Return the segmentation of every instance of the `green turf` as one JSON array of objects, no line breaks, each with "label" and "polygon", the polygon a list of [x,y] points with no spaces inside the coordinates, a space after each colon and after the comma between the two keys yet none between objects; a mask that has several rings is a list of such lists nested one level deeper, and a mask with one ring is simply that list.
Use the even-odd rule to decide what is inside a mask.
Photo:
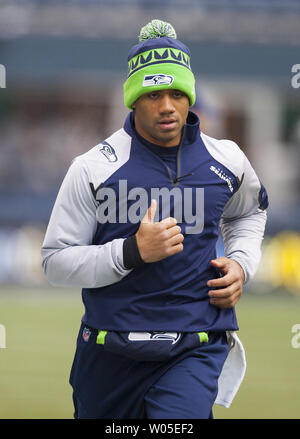
[{"label": "green turf", "polygon": [[6,326],[6,349],[0,349],[0,418],[73,418],[72,393],[68,381],[70,368],[72,363],[75,346],[76,336],[83,311],[79,291],[69,291],[60,297],[55,293],[53,299],[49,293],[49,300],[44,292],[33,296],[26,289],[22,293],[6,295],[0,299],[0,323]]},{"label": "green turf", "polygon": [[[68,381],[70,368],[72,363],[77,333],[83,311],[79,290],[36,290],[32,293],[27,289],[2,289],[0,291],[0,324],[5,325],[6,331],[6,349],[0,349],[0,418],[44,419],[49,418],[73,418],[72,393]],[[214,411],[215,418],[300,418],[300,349],[293,348],[291,342],[293,336],[291,329],[293,325],[300,322],[300,300],[287,295],[275,296],[269,295],[253,297],[245,294],[237,308],[240,327],[239,335],[246,349],[248,366],[245,379],[230,409],[215,406]]]}]

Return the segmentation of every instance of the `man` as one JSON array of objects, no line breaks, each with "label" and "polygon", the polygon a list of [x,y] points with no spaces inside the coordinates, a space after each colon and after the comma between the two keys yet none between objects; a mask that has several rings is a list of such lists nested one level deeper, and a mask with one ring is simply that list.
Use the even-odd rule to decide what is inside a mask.
[{"label": "man", "polygon": [[[54,285],[81,286],[85,311],[77,341],[77,348],[70,377],[73,393],[76,418],[211,418],[214,402],[229,406],[244,375],[245,361],[243,348],[235,333],[238,328],[234,306],[241,296],[243,284],[253,276],[257,268],[266,219],[267,195],[246,157],[233,141],[212,139],[199,131],[199,118],[188,109],[195,103],[195,82],[190,63],[190,53],[187,47],[177,39],[172,25],[154,20],[141,30],[140,42],[131,49],[128,58],[128,77],[124,86],[124,103],[131,111],[126,120],[124,127],[86,153],[74,160],[65,178],[55,203],[42,248],[43,266],[48,280]],[[225,256],[216,258],[216,244],[220,222],[224,240]]]}]

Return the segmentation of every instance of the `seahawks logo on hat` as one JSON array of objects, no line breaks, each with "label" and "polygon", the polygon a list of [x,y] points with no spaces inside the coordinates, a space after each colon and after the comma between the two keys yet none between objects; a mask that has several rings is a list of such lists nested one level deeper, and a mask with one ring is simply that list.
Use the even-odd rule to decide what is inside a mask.
[{"label": "seahawks logo on hat", "polygon": [[118,159],[115,152],[114,148],[105,141],[100,145],[100,152],[107,158],[109,162],[116,162]]},{"label": "seahawks logo on hat", "polygon": [[143,87],[153,86],[158,85],[166,85],[170,86],[173,82],[174,81],[174,77],[170,75],[160,74],[157,74],[153,75],[145,75],[144,78],[143,83]]}]

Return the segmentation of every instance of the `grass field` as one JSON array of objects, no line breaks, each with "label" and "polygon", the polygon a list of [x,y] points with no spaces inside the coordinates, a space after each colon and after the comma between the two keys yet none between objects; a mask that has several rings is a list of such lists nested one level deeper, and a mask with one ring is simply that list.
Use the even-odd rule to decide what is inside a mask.
[{"label": "grass field", "polygon": [[[53,419],[73,417],[72,393],[68,383],[69,373],[73,358],[77,333],[83,311],[79,290],[42,289],[38,290],[4,288],[0,290],[0,324],[4,325],[6,330],[6,349],[0,349],[0,419]],[[214,410],[215,418],[296,419],[300,419],[300,349],[293,348],[291,342],[293,336],[291,329],[293,325],[300,322],[300,299],[286,295],[276,295],[252,296],[247,292],[237,307],[240,329],[239,335],[246,349],[248,367],[244,381],[230,409],[216,406]]]}]

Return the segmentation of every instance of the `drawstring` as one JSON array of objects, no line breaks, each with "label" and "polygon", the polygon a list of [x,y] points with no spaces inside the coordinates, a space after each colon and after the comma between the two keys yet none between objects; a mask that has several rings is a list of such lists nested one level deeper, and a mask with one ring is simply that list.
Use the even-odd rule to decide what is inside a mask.
[{"label": "drawstring", "polygon": [[194,173],[189,173],[182,176],[178,177],[174,180],[174,183],[178,183],[178,182],[186,177],[194,175]]}]

